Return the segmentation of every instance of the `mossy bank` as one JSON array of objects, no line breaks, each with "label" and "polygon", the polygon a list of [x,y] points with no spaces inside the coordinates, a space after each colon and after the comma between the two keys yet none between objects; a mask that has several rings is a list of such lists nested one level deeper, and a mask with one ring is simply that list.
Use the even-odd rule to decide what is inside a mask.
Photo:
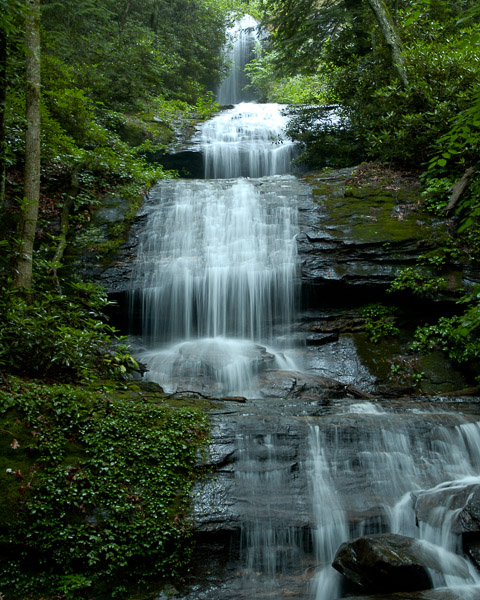
[{"label": "mossy bank", "polygon": [[132,596],[132,584],[142,587],[144,597],[148,597],[148,581],[181,577],[191,551],[191,533],[188,518],[189,490],[197,474],[196,457],[208,437],[207,418],[188,400],[172,402],[157,387],[131,383],[98,382],[87,385],[48,385],[7,376],[0,389],[0,483],[4,491],[0,504],[0,551],[2,555],[0,590],[4,598],[106,598]]}]

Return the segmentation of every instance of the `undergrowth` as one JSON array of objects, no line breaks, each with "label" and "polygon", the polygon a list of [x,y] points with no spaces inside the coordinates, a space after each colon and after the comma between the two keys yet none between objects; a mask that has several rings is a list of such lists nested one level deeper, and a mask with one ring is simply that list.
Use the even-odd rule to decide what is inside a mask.
[{"label": "undergrowth", "polygon": [[169,408],[158,398],[149,398],[109,386],[47,385],[6,376],[0,390],[0,484],[4,492],[0,506],[0,590],[5,598],[89,598],[103,592],[108,597],[124,597],[129,583],[146,582],[149,577],[179,577],[188,560],[191,550],[191,533],[187,515],[189,490],[195,475],[195,457],[199,446],[207,440],[206,416],[190,408]]}]

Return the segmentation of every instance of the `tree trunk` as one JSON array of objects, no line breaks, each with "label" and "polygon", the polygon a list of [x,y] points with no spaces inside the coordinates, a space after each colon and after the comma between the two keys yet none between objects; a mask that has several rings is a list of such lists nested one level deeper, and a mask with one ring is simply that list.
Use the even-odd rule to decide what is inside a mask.
[{"label": "tree trunk", "polygon": [[60,224],[60,234],[56,251],[52,260],[52,264],[50,272],[54,280],[57,291],[59,294],[63,293],[58,275],[58,269],[61,265],[61,264],[67,244],[67,237],[69,229],[70,213],[72,207],[74,203],[74,198],[78,196],[79,190],[78,170],[75,170],[72,175],[71,182],[71,189],[69,194],[65,200],[62,208]]},{"label": "tree trunk", "polygon": [[27,125],[25,149],[24,197],[22,207],[20,238],[20,248],[15,267],[15,285],[20,288],[31,289],[32,281],[32,268],[33,250],[38,214],[40,190],[40,40],[40,0],[27,0],[26,30],[25,39],[26,63],[26,117]]},{"label": "tree trunk", "polygon": [[119,31],[120,35],[122,34],[126,23],[131,4],[131,0],[126,0],[126,1],[119,23]]},{"label": "tree trunk", "polygon": [[460,180],[455,183],[449,190],[449,194],[450,194],[448,203],[444,210],[446,212],[450,212],[456,205],[459,200],[462,196],[465,191],[468,187],[471,179],[476,173],[479,167],[478,166],[474,166],[467,169]]},{"label": "tree trunk", "polygon": [[383,0],[367,0],[374,13],[385,41],[391,52],[393,65],[396,71],[400,81],[404,87],[408,87],[408,80],[405,68],[401,47],[401,42],[394,23],[388,8]]},{"label": "tree trunk", "polygon": [[5,130],[5,110],[7,79],[6,73],[8,52],[7,37],[6,33],[0,28],[0,209],[2,209],[5,203],[6,163]]}]

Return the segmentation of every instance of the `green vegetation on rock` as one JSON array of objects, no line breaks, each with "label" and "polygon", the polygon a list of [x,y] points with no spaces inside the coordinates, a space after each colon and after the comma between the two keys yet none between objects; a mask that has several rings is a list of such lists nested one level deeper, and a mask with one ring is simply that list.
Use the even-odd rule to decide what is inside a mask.
[{"label": "green vegetation on rock", "polygon": [[191,549],[190,525],[187,518],[189,489],[195,476],[196,452],[207,439],[206,416],[192,408],[171,408],[162,393],[145,393],[135,384],[117,386],[111,383],[84,386],[59,384],[47,385],[6,376],[0,388],[0,481],[3,492],[0,504],[0,588],[6,598],[90,598],[92,594],[107,593],[108,597],[123,597],[129,584],[156,578],[179,577],[188,560]]}]

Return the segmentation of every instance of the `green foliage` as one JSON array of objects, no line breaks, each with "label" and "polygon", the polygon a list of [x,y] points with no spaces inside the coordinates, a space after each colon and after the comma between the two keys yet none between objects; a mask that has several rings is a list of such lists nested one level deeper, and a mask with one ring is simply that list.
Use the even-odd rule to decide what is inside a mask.
[{"label": "green foliage", "polygon": [[197,100],[195,106],[195,116],[200,120],[206,120],[214,115],[219,109],[219,104],[215,101],[214,97],[213,92],[209,91],[204,96],[200,96]]},{"label": "green foliage", "polygon": [[417,329],[411,348],[418,351],[429,351],[435,349],[439,349],[446,353],[449,358],[459,363],[464,363],[480,358],[480,286],[475,286],[472,292],[459,299],[459,303],[468,304],[463,314],[450,317],[441,317],[435,325],[426,325]]},{"label": "green foliage", "polygon": [[447,283],[445,277],[433,276],[431,271],[421,267],[406,267],[398,272],[395,279],[390,286],[388,292],[402,291],[406,290],[410,291],[414,294],[423,297],[430,297],[434,296],[440,291],[446,289]]},{"label": "green foliage", "polygon": [[371,342],[376,342],[383,338],[396,335],[399,333],[399,329],[395,326],[396,317],[395,319],[396,308],[384,305],[380,303],[366,305],[361,311],[361,315],[365,318],[365,330]]},{"label": "green foliage", "polygon": [[[43,0],[44,23],[51,51],[64,61],[75,66],[77,84],[81,89],[93,91],[95,98],[114,110],[136,109],[158,95],[165,95],[195,103],[199,96],[218,81],[222,64],[222,48],[225,38],[224,26],[227,18],[228,3],[214,3],[210,0],[149,0],[145,1],[133,0],[126,5],[110,0],[100,3],[70,0],[60,3],[55,0]],[[72,38],[78,42],[72,47]]]},{"label": "green foliage", "polygon": [[[427,185],[430,185],[448,172],[450,178],[460,179],[464,171],[469,167],[478,167],[480,151],[480,88],[476,85],[473,94],[469,95],[467,107],[460,111],[455,117],[451,126],[447,132],[436,141],[435,148],[436,152],[429,162],[426,178]],[[466,194],[462,198],[458,207],[458,211],[462,218],[462,222],[459,232],[463,231],[475,223],[480,215],[480,177],[477,172],[473,176]]]},{"label": "green foliage", "polygon": [[418,358],[407,356],[399,356],[391,362],[388,377],[393,382],[397,384],[413,386],[413,387],[418,388],[425,374],[423,371],[419,371]]},{"label": "green foliage", "polygon": [[15,599],[51,595],[57,598],[90,598],[102,591],[110,597],[124,597],[127,583],[142,581],[151,576],[158,578],[178,576],[188,560],[191,549],[190,527],[187,520],[188,494],[195,472],[196,451],[206,438],[206,419],[197,411],[190,409],[170,409],[161,404],[161,398],[144,399],[139,393],[106,388],[98,390],[64,385],[46,386],[8,378],[0,391],[0,441],[4,450],[0,458],[2,489],[8,490],[10,503],[0,515],[0,542],[15,550],[2,558],[0,570],[0,587],[7,598]]},{"label": "green foliage", "polygon": [[71,284],[70,295],[58,295],[43,290],[30,295],[17,290],[3,289],[0,304],[0,317],[3,325],[0,334],[0,367],[2,371],[51,380],[87,380],[99,376],[120,377],[138,368],[136,361],[129,355],[125,345],[112,346],[119,340],[116,329],[105,322],[102,312],[110,303],[103,291],[90,284]]},{"label": "green foliage", "polygon": [[348,117],[336,106],[299,105],[297,106],[289,106],[286,111],[290,118],[286,131],[289,137],[298,142],[302,151],[297,161],[307,166],[338,167],[349,166],[360,160],[362,149],[356,137]]},{"label": "green foliage", "polygon": [[425,185],[423,193],[422,191],[423,204],[427,209],[428,211],[437,216],[443,216],[447,202],[446,198],[447,192],[451,187],[453,182],[450,178],[446,177],[424,177]]},{"label": "green foliage", "polygon": [[263,51],[260,46],[256,52],[257,58],[248,63],[245,69],[253,87],[260,92],[263,101],[287,104],[293,103],[298,104],[319,104],[326,103],[325,81],[319,74],[309,75],[298,74],[290,77],[280,77],[277,72],[276,65],[279,54],[275,51]]},{"label": "green foliage", "polygon": [[[431,159],[434,143],[446,134],[459,111],[469,111],[472,100],[476,103],[473,92],[480,76],[480,63],[477,50],[478,37],[476,31],[478,12],[470,0],[463,2],[404,0],[386,3],[395,19],[400,37],[403,41],[402,54],[409,82],[408,86],[402,88],[392,64],[390,51],[367,2],[326,0],[320,3],[310,0],[291,1],[267,0],[265,4],[270,14],[266,19],[267,25],[274,29],[270,49],[278,77],[301,72],[320,76],[327,86],[328,101],[338,103],[349,126],[350,132],[363,156],[415,168]],[[318,127],[307,143],[321,145],[322,128]],[[436,157],[441,161],[445,160],[443,149]],[[306,152],[314,158],[317,152]],[[464,141],[457,137],[459,145]]]}]

